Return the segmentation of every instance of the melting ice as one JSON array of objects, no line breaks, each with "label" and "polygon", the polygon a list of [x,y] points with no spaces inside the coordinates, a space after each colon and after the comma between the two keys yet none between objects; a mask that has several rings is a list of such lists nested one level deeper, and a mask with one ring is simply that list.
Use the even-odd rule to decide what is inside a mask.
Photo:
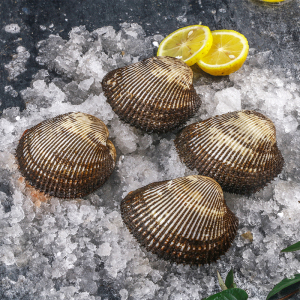
[{"label": "melting ice", "polygon": [[[299,240],[300,184],[300,132],[299,127],[300,89],[288,71],[277,67],[268,69],[268,61],[272,52],[258,52],[252,48],[244,66],[237,72],[225,78],[214,78],[195,72],[195,86],[204,103],[189,124],[215,115],[241,109],[254,109],[268,116],[276,124],[278,144],[284,156],[285,164],[282,174],[264,189],[250,197],[225,194],[227,202],[240,221],[239,231],[232,247],[219,261],[208,266],[194,267],[173,264],[159,259],[139,246],[122,222],[119,207],[120,201],[129,192],[152,182],[195,174],[180,162],[173,144],[174,134],[146,134],[121,122],[106,102],[100,84],[104,75],[111,70],[154,55],[154,48],[163,38],[159,35],[147,37],[140,25],[124,23],[118,32],[109,26],[90,32],[83,27],[73,28],[67,41],[54,34],[38,44],[39,54],[36,61],[43,67],[33,78],[31,86],[21,92],[27,108],[21,112],[16,108],[6,109],[0,121],[0,180],[2,184],[0,214],[0,260],[1,264],[0,299],[122,299],[164,299],[177,300],[182,299],[197,300],[219,291],[216,275],[217,270],[224,276],[233,267],[238,287],[248,290],[249,298],[255,300],[264,299],[272,287],[283,278],[300,272],[300,259],[293,253],[280,253],[281,249]],[[117,166],[112,176],[101,189],[83,199],[65,201],[55,198],[42,202],[26,188],[19,174],[14,156],[14,150],[23,131],[44,120],[69,111],[79,111],[91,114],[103,120],[108,126],[112,140],[117,149]],[[20,47],[12,61],[6,67],[10,77],[15,78],[23,71],[28,55],[27,49]],[[253,236],[253,241],[242,235],[250,231]]]}]

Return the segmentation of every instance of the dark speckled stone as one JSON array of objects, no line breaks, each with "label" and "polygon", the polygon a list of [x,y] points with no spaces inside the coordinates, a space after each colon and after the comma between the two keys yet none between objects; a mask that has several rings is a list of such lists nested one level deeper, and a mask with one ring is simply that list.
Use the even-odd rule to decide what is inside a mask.
[{"label": "dark speckled stone", "polygon": [[[62,0],[26,0],[0,0],[0,54],[1,58],[0,71],[0,97],[2,104],[0,108],[0,115],[6,107],[19,106],[22,110],[26,106],[20,96],[14,97],[4,92],[4,87],[11,84],[17,92],[29,86],[32,76],[40,68],[35,61],[36,51],[35,45],[39,41],[47,38],[50,33],[60,34],[65,40],[72,27],[84,24],[89,31],[103,26],[112,25],[115,29],[119,29],[122,22],[134,22],[142,25],[147,35],[161,34],[165,35],[181,27],[201,22],[213,29],[234,29],[244,34],[249,41],[250,47],[255,48],[259,51],[274,50],[274,59],[269,61],[269,64],[277,64],[293,68],[293,61],[299,61],[298,53],[299,45],[299,21],[300,11],[295,0],[277,7],[267,7],[258,5],[254,0],[218,0],[214,1],[208,0],[159,0],[113,0],[109,1],[103,0],[68,1]],[[4,64],[8,63],[19,45],[23,46],[32,54],[26,66],[27,71],[18,76],[17,80],[12,82],[8,81],[8,75],[4,68]],[[6,33],[3,29],[4,25],[16,23],[21,27],[20,33],[16,34]],[[54,24],[53,29],[42,31],[40,26],[47,26]]]}]

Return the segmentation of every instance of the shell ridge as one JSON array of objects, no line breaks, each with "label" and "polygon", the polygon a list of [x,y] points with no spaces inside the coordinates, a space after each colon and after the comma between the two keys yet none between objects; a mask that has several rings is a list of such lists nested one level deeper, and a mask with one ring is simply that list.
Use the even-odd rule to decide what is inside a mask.
[{"label": "shell ridge", "polygon": [[200,174],[212,177],[220,183],[225,191],[229,192],[247,194],[255,192],[263,187],[281,172],[284,162],[276,143],[276,134],[275,127],[271,120],[258,113],[251,111],[238,111],[216,116],[204,121],[194,124],[188,126],[179,133],[174,141],[177,152],[184,163],[191,169],[196,168]]},{"label": "shell ridge", "polygon": [[[167,228],[165,225],[161,230],[156,232],[155,235],[153,233],[155,239],[160,241],[161,243],[165,242],[163,241],[169,238],[165,235],[170,233],[169,232],[169,230],[166,234]],[[177,234],[175,234],[173,235],[176,240],[177,238]],[[172,224],[171,225],[174,223],[174,217],[172,221],[171,219]],[[168,225],[170,226],[169,223]]]},{"label": "shell ridge", "polygon": [[[197,241],[198,240],[202,240],[206,241],[207,239],[207,237],[205,238],[199,234],[203,232],[204,232],[204,228],[211,228],[211,226],[210,224],[213,220],[213,218],[207,218],[205,214],[204,216],[206,217],[201,223],[201,225],[198,231]],[[208,211],[209,213],[209,208],[215,206],[215,202],[220,199],[215,198],[213,202],[209,205],[207,202],[208,206],[207,212]],[[205,191],[205,197],[208,193],[209,195],[208,191]],[[208,235],[211,233],[206,232],[206,235]],[[207,188],[209,186],[206,186],[206,190]],[[207,215],[210,216],[210,214]]]},{"label": "shell ridge", "polygon": [[[154,96],[158,97],[152,93],[153,89],[158,88],[161,84],[162,86],[163,82],[160,82],[158,79],[157,82],[154,82],[152,88],[150,85],[150,89],[148,92],[148,90],[143,93],[140,95],[138,96],[144,99],[144,94],[149,94],[148,98],[146,103],[142,101],[136,101],[132,108],[130,107],[127,108],[131,111],[130,112],[129,116],[134,114],[136,109],[137,114],[146,115],[146,116],[148,115],[144,110],[143,108],[147,105],[151,107],[151,101],[152,97],[154,102],[155,100],[156,99],[152,96]],[[155,85],[155,83],[158,83],[158,85]],[[126,112],[123,113],[126,115]]]},{"label": "shell ridge", "polygon": [[[141,75],[139,71],[138,73],[140,74],[136,74],[137,70],[133,70],[136,72],[133,72],[132,76],[128,76],[127,74],[128,77],[125,82],[128,81],[132,85],[129,85],[128,91],[132,96],[136,88],[139,91],[144,84],[144,81],[142,80],[138,80],[138,75],[142,76]],[[143,79],[147,81],[149,81],[150,73],[143,78]],[[134,84],[132,84],[132,81],[133,80],[134,80]],[[128,86],[126,85],[125,85],[126,87]],[[135,98],[135,96],[132,97]],[[125,96],[124,98],[126,98]]]},{"label": "shell ridge", "polygon": [[[129,92],[132,96],[132,92],[136,87],[137,85],[138,87],[144,84],[142,80],[137,80],[138,75],[142,76],[141,75],[141,71],[140,73],[137,69],[131,68],[129,66],[128,70],[126,70],[127,72],[124,71],[124,76],[122,77],[123,81],[123,85],[127,88],[128,84],[127,85],[127,81],[129,84],[132,79],[135,80],[135,84],[133,84],[129,85]],[[127,97],[121,97],[121,101],[125,102],[129,100]],[[146,80],[150,77],[151,74],[149,74],[144,77],[145,81]],[[119,91],[122,89],[120,88],[117,90]],[[116,104],[119,104],[117,101]],[[136,74],[137,73],[139,74]]]},{"label": "shell ridge", "polygon": [[[16,150],[16,156],[21,174],[32,186],[41,191],[52,196],[64,198],[75,197],[81,197],[94,190],[104,183],[114,168],[114,162],[109,154],[109,150],[106,146],[106,140],[109,134],[105,124],[100,120],[93,116],[82,113],[68,113],[44,121],[34,126],[23,133]],[[104,168],[97,173],[95,170],[99,166],[97,159],[103,160],[100,164]],[[102,152],[97,151],[99,147]]]},{"label": "shell ridge", "polygon": [[[62,161],[59,156],[57,156],[56,152],[58,152],[58,147],[62,145],[64,136],[58,136],[58,140],[53,144],[54,148],[52,153],[48,156],[45,155],[43,161],[36,161],[37,167],[38,165],[40,169],[44,169],[46,173],[51,173],[47,176],[49,180],[49,177],[56,178],[57,176],[56,186],[60,180],[59,175],[58,177],[59,172],[63,169]],[[40,188],[44,190],[48,190],[52,187],[54,182],[52,180],[52,185],[47,179],[45,182],[41,183]],[[47,141],[44,146],[43,150],[44,154],[48,148],[51,142],[50,138],[48,143],[48,141]],[[54,172],[50,172],[52,171],[50,170],[54,168]],[[50,184],[49,188],[48,184]],[[68,139],[67,142],[68,144]]]},{"label": "shell ridge", "polygon": [[[176,226],[176,235],[182,234],[184,237],[184,233],[181,232],[185,229],[189,230],[188,226],[190,226],[187,224],[192,216],[195,212],[191,211],[190,207],[191,207],[196,200],[191,199],[186,191],[185,191],[181,193],[182,197],[183,198],[180,199],[184,201],[177,211],[177,216],[172,221],[171,226]],[[180,223],[179,219],[183,220]]]},{"label": "shell ridge", "polygon": [[[184,212],[179,208],[183,206],[181,204],[180,206],[180,201],[177,200],[175,203],[170,201],[169,205],[166,205],[166,201],[165,199],[162,203],[161,211],[156,212],[158,213],[162,213],[162,211],[166,211],[168,212],[168,216],[164,216],[163,220],[162,220],[158,218],[157,221],[164,225],[163,226],[167,225],[164,223],[170,224],[170,226],[174,224],[178,218],[178,211],[179,211],[183,214]],[[169,194],[167,199],[172,199],[175,195],[177,189],[175,189],[171,191],[171,194]],[[170,215],[174,216],[168,221],[167,222],[166,217],[172,216]]]},{"label": "shell ridge", "polygon": [[[195,234],[198,229],[194,229],[198,227],[202,222],[198,219],[201,213],[204,213],[205,206],[206,206],[204,202],[201,209],[199,206],[199,205],[198,201],[194,201],[197,202],[195,206],[196,207],[194,215],[194,217],[190,222],[189,226],[186,226],[186,229],[184,233],[183,232],[183,236],[189,239],[193,239],[195,235]],[[195,181],[194,184],[194,186],[192,187],[192,196],[196,196],[196,194],[193,190],[199,190],[199,183],[198,185]],[[204,198],[206,194],[206,192],[204,188],[202,198]],[[187,231],[189,231],[189,234],[186,234]],[[191,238],[191,236],[192,232],[193,234]],[[193,224],[193,225],[191,224],[192,222]],[[196,214],[197,213],[199,214]]]},{"label": "shell ridge", "polygon": [[142,61],[110,72],[103,78],[102,85],[104,93],[114,112],[124,121],[134,126],[150,132],[156,131],[163,132],[170,130],[183,124],[195,113],[201,104],[201,101],[194,88],[192,80],[193,74],[189,67],[183,64],[177,58],[161,57],[154,57]]},{"label": "shell ridge", "polygon": [[[122,217],[127,227],[138,241],[150,251],[162,258],[174,260],[179,263],[184,263],[201,264],[210,262],[215,260],[227,251],[236,233],[237,227],[237,219],[225,204],[222,191],[219,185],[211,179],[203,177],[198,175],[151,184],[128,194],[121,202],[121,211]],[[203,228],[203,232],[194,233],[201,225]],[[198,240],[191,237],[199,235]],[[206,216],[207,211],[211,213]],[[225,208],[220,209],[221,205]],[[200,194],[197,190],[201,190]],[[148,223],[143,222],[147,220]],[[227,232],[230,230],[234,232]]]}]

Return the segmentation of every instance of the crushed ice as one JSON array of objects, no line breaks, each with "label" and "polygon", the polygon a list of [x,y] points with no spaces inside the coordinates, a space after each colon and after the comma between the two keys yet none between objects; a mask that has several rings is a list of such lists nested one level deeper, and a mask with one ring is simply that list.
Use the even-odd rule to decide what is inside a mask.
[{"label": "crushed ice", "polygon": [[9,74],[8,79],[12,80],[17,78],[17,76],[26,71],[26,67],[25,66],[27,62],[30,57],[30,53],[27,51],[25,47],[21,46],[18,46],[16,50],[16,54],[13,55],[13,60],[9,63],[4,66],[6,70],[7,70]]},{"label": "crushed ice", "polygon": [[[38,44],[39,55],[36,60],[44,68],[35,75],[30,87],[20,92],[28,108],[21,112],[16,108],[6,109],[0,121],[0,179],[1,183],[0,230],[0,259],[3,277],[0,282],[0,295],[6,299],[26,298],[35,299],[102,299],[101,294],[121,299],[199,299],[219,290],[216,278],[216,269],[223,275],[233,268],[238,286],[247,290],[251,299],[263,299],[274,285],[284,277],[291,276],[300,269],[300,262],[293,253],[280,254],[281,249],[300,240],[299,225],[300,195],[300,132],[299,127],[300,89],[288,72],[279,68],[271,70],[266,67],[270,52],[259,53],[252,49],[246,63],[238,72],[220,80],[214,80],[209,77],[198,77],[195,81],[195,86],[204,103],[197,114],[189,123],[234,110],[245,109],[254,109],[266,115],[276,124],[279,146],[285,158],[284,172],[263,190],[248,198],[229,194],[225,195],[228,204],[240,220],[238,235],[229,251],[219,261],[208,266],[194,267],[173,264],[159,259],[139,246],[122,222],[119,207],[121,199],[129,192],[152,182],[174,178],[195,173],[189,170],[180,162],[173,145],[174,133],[162,135],[144,133],[121,122],[106,102],[101,86],[102,77],[110,70],[153,56],[154,48],[161,40],[161,36],[147,37],[140,25],[123,23],[120,31],[116,32],[110,25],[89,33],[83,26],[74,28],[70,33],[70,40],[64,40],[56,34]],[[44,120],[69,111],[80,111],[94,115],[106,123],[118,152],[117,168],[104,186],[84,199],[65,201],[53,198],[38,206],[34,205],[31,196],[20,177],[13,154],[19,139],[24,130]],[[18,47],[17,53],[6,67],[11,78],[15,79],[24,70],[29,54],[24,47]],[[243,238],[249,231],[254,240]],[[7,87],[7,92],[13,92],[11,87]]]}]

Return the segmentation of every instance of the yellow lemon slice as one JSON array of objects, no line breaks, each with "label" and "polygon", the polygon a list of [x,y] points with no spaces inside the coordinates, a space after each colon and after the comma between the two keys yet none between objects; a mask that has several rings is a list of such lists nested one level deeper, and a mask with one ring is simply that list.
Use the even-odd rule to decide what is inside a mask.
[{"label": "yellow lemon slice", "polygon": [[267,5],[265,6],[271,5],[273,6],[282,5],[290,2],[294,0],[253,0],[254,2],[258,2],[255,4]]},{"label": "yellow lemon slice", "polygon": [[201,58],[207,54],[212,44],[212,35],[210,30],[207,26],[197,25],[192,25],[177,30],[169,35],[161,42],[157,52],[157,56],[169,56],[178,58],[183,60],[186,64],[190,66],[194,64]]},{"label": "yellow lemon slice", "polygon": [[266,2],[273,2],[271,3],[276,2],[282,2],[286,0],[261,0],[259,1]]},{"label": "yellow lemon slice", "polygon": [[232,30],[217,30],[212,32],[213,39],[213,43],[207,55],[200,59],[197,63],[201,69],[208,73],[212,75],[219,76],[228,75],[238,70],[243,64],[247,57],[249,48],[248,42],[244,35]]}]

